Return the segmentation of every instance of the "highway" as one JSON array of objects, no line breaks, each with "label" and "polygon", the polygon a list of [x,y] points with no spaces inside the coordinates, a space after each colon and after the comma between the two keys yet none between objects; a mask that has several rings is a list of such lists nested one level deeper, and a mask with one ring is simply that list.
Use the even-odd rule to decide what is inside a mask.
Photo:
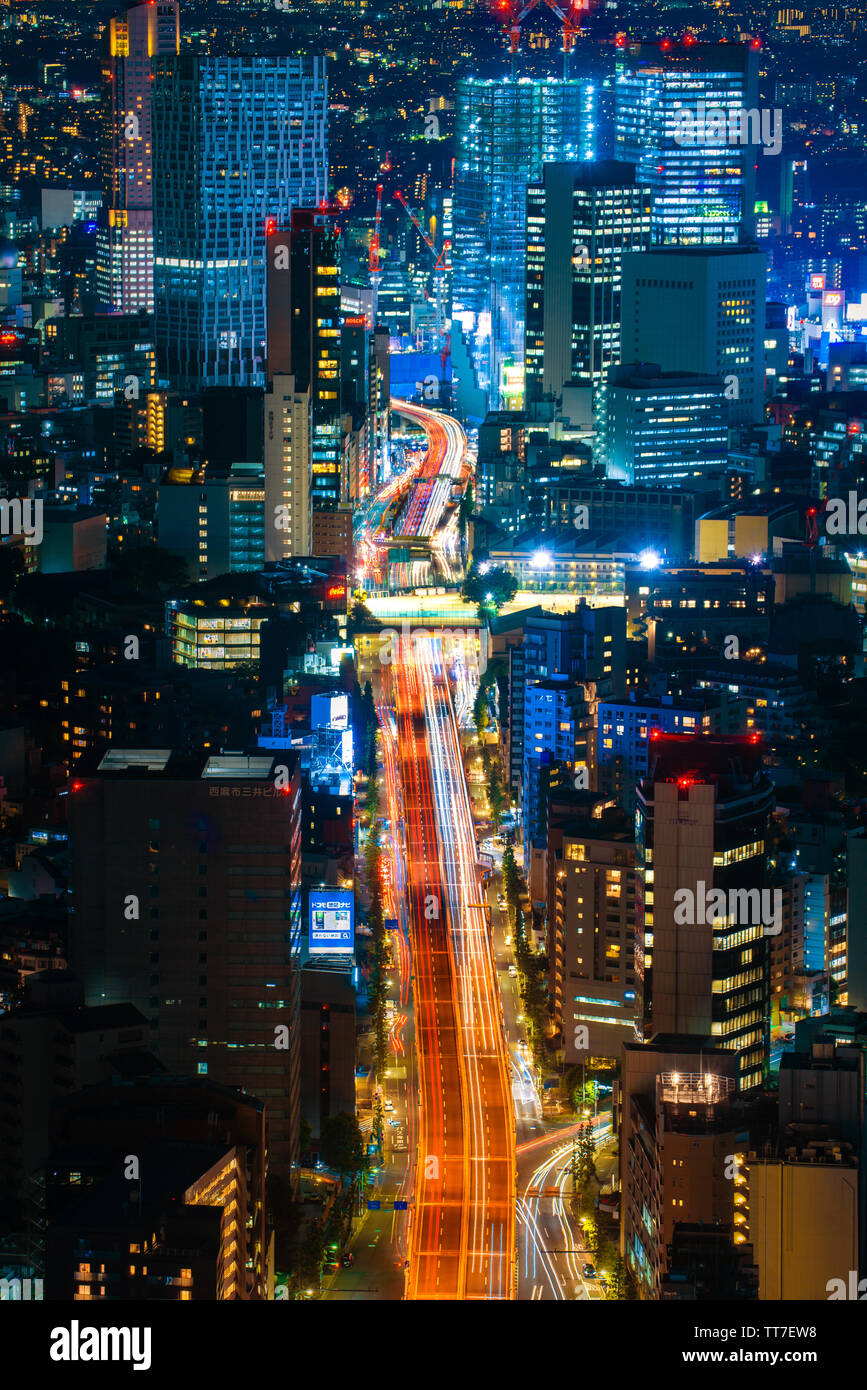
[{"label": "highway", "polygon": [[454,484],[460,480],[465,470],[466,437],[460,423],[448,416],[397,398],[391,398],[391,410],[407,417],[423,427],[427,436],[428,446],[417,481],[410,494],[408,504],[395,523],[395,530],[398,535],[427,539],[433,538],[441,527]]},{"label": "highway", "polygon": [[387,551],[389,540],[385,530],[385,517],[391,507],[411,488],[423,465],[423,458],[394,477],[369,499],[365,509],[360,530],[356,538],[356,549],[358,564],[356,575],[357,582],[366,589],[387,589],[388,566]]},{"label": "highway", "polygon": [[[570,1212],[572,1145],[580,1130],[580,1122],[520,1144],[518,1151],[519,1176],[518,1225],[520,1252],[518,1276],[520,1297],[531,1301],[560,1300],[602,1300],[604,1291],[596,1277],[588,1278],[583,1275],[583,1265],[594,1260],[587,1252],[577,1224]],[[598,1146],[610,1138],[609,1116],[600,1116],[591,1122]],[[605,1167],[610,1166],[614,1160],[606,1160]]]},{"label": "highway", "polygon": [[502,1021],[487,916],[480,886],[475,839],[450,688],[437,636],[415,641],[403,660],[389,668],[382,684],[389,683],[394,715],[380,703],[384,740],[395,745],[387,756],[386,790],[392,827],[403,824],[405,858],[402,872],[413,964],[413,994],[419,1089],[418,1143],[407,1296],[414,1299],[505,1299],[514,1296],[514,1132]]},{"label": "highway", "polygon": [[[356,544],[358,558],[357,581],[366,591],[385,592],[390,586],[403,590],[439,582],[456,583],[460,580],[458,518],[454,510],[447,516],[453,486],[466,475],[466,436],[461,426],[450,417],[393,397],[390,408],[425,429],[428,444],[423,457],[393,478],[368,501]],[[410,537],[430,547],[431,557],[389,566],[387,548],[395,542],[389,532],[400,538]]]},{"label": "highway", "polygon": [[[405,1296],[418,1300],[506,1300],[515,1298],[515,1142],[510,1069],[491,939],[449,672],[444,663],[441,639],[433,633],[417,637],[379,674],[378,707],[382,732],[384,779],[395,860],[403,858],[392,879],[402,892],[412,956],[414,1028],[418,1078],[417,1155]],[[394,408],[417,419],[428,433],[429,448],[398,525],[403,535],[432,537],[441,527],[453,484],[464,473],[465,436],[455,421],[403,402],[393,402]]]}]

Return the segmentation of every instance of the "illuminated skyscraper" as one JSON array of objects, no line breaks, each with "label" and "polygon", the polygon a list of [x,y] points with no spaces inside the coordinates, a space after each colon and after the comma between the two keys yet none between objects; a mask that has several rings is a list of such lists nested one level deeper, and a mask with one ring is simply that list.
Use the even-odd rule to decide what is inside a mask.
[{"label": "illuminated skyscraper", "polygon": [[620,361],[621,263],[623,252],[648,250],[650,243],[651,211],[649,189],[636,183],[634,167],[610,161],[596,163],[546,164],[543,179],[528,188],[525,350],[525,393],[527,401],[539,399],[544,392],[559,396],[565,382],[592,388],[595,408],[603,413],[607,369]]},{"label": "illuminated skyscraper", "polygon": [[453,317],[467,335],[478,386],[488,393],[492,409],[501,403],[504,368],[511,362],[519,367],[523,359],[527,184],[540,178],[545,162],[594,159],[595,153],[595,88],[581,80],[487,79],[466,78],[459,81],[456,101],[457,151],[455,168]]},{"label": "illuminated skyscraper", "polygon": [[266,237],[271,229],[289,225],[292,208],[317,205],[327,193],[326,117],[327,93],[324,58],[198,57],[184,55],[155,63],[154,114],[155,301],[158,349],[162,369],[182,390],[213,386],[262,386],[265,381],[266,335]]},{"label": "illuminated skyscraper", "polygon": [[691,373],[664,373],[653,363],[631,363],[612,369],[609,378],[606,408],[604,455],[609,475],[631,484],[648,487],[689,487],[708,474],[721,474],[726,466],[728,439],[728,407],[722,378]]},{"label": "illuminated skyscraper", "polygon": [[105,214],[97,235],[97,285],[99,301],[121,312],[153,311],[153,139],[151,94],[153,57],[179,53],[178,0],[142,0],[129,6],[120,18],[112,18],[108,25],[108,50],[102,66],[102,176]]},{"label": "illuminated skyscraper", "polygon": [[267,245],[267,373],[269,381],[276,376],[292,376],[296,393],[309,392],[311,400],[310,483],[310,512],[335,511],[341,499],[341,456],[340,267],[341,257],[340,234],[332,214],[304,207],[292,212],[289,232],[269,231]]},{"label": "illuminated skyscraper", "polygon": [[269,381],[264,398],[265,513],[265,561],[277,561],[311,553],[312,527],[310,454],[312,431],[311,393],[309,387],[300,390],[293,376],[277,373]]},{"label": "illuminated skyscraper", "polygon": [[[636,165],[638,181],[648,184],[652,192],[654,241],[658,244],[704,245],[735,242],[753,236],[756,146],[732,142],[729,120],[738,110],[756,110],[757,54],[741,44],[676,44],[665,39],[661,44],[642,44],[625,51],[619,60],[615,85],[615,157]],[[724,111],[726,131],[715,144],[708,112]],[[684,139],[684,123],[676,113],[685,110],[694,120],[694,142]]]},{"label": "illuminated skyscraper", "polygon": [[767,935],[775,930],[770,890],[766,889],[766,850],[775,789],[762,764],[761,749],[745,739],[660,734],[649,774],[637,790],[636,841],[637,881],[635,963],[638,1027],[645,1041],[664,1035],[695,1034],[710,1038],[713,1044],[737,1053],[738,1088],[745,1090],[760,1086],[768,1058],[770,1015]]}]

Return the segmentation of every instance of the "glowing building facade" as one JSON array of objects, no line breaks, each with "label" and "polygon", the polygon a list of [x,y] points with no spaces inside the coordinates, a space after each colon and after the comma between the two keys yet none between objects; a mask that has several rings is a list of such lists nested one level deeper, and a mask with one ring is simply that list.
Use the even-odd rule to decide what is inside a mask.
[{"label": "glowing building facade", "polygon": [[500,406],[507,367],[521,369],[523,361],[527,184],[541,177],[544,163],[594,159],[596,95],[593,85],[582,80],[496,79],[465,78],[458,82],[454,211],[454,242],[453,317],[466,335],[478,386],[488,393],[491,409]]}]

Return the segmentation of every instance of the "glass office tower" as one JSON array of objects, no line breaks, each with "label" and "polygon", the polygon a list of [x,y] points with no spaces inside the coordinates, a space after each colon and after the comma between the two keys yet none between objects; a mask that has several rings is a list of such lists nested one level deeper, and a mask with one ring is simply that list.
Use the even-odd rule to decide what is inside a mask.
[{"label": "glass office tower", "polygon": [[292,208],[316,205],[327,197],[327,89],[324,58],[244,57],[205,58],[185,56],[156,61],[154,88],[154,214],[156,331],[161,370],[183,389],[222,386],[264,386],[266,347],[266,237],[272,228],[289,225]]},{"label": "glass office tower", "polygon": [[[615,158],[635,164],[639,181],[650,186],[653,208],[653,238],[655,244],[708,245],[751,239],[754,229],[756,147],[728,140],[714,144],[710,124],[704,125],[704,112],[725,111],[727,127],[736,112],[755,108],[757,84],[756,53],[741,44],[672,44],[637,44],[618,56],[615,90]],[[696,122],[696,140],[691,143],[683,139],[683,122],[676,113],[686,110]]]},{"label": "glass office tower", "polygon": [[595,157],[595,87],[581,80],[513,78],[487,79],[468,78],[459,81],[456,102],[456,161],[455,168],[453,317],[465,332],[478,385],[488,394],[492,409],[501,403],[506,367],[522,368],[523,358],[527,183],[541,176],[543,164],[554,161],[591,160]]}]

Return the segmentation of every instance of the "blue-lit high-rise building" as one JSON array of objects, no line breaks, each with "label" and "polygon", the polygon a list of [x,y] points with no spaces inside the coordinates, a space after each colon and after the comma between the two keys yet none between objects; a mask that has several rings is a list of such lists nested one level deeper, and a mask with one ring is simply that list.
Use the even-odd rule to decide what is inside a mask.
[{"label": "blue-lit high-rise building", "polygon": [[548,797],[552,777],[559,786],[592,790],[595,785],[596,739],[596,686],[591,683],[569,683],[564,677],[527,681],[524,696],[523,734],[523,772],[521,792],[522,822],[525,866],[528,870],[533,841],[546,838]]},{"label": "blue-lit high-rise building", "polygon": [[591,160],[595,157],[595,87],[582,80],[511,78],[483,79],[460,79],[456,99],[456,144],[453,266],[453,318],[466,334],[478,386],[487,393],[491,407],[498,407],[509,393],[506,372],[510,366],[520,378],[523,359],[527,184],[540,178],[545,162]]},{"label": "blue-lit high-rise building", "polygon": [[[736,112],[755,112],[757,96],[757,54],[746,44],[673,44],[666,39],[660,44],[636,44],[618,54],[615,88],[615,157],[636,165],[638,181],[651,187],[654,244],[704,245],[732,243],[751,238],[754,230],[755,175],[756,147],[735,137]],[[724,112],[725,134],[716,136],[711,117]]]},{"label": "blue-lit high-rise building", "polygon": [[604,425],[604,456],[609,476],[636,486],[700,488],[706,479],[722,477],[727,461],[729,409],[722,377],[684,372],[664,372],[653,363],[630,363],[610,370]]},{"label": "blue-lit high-rise building", "polygon": [[271,229],[289,225],[292,208],[316,206],[327,197],[327,89],[324,59],[288,57],[195,57],[186,55],[154,62],[154,227],[156,331],[161,371],[182,388],[264,385],[266,349],[266,237]]}]

